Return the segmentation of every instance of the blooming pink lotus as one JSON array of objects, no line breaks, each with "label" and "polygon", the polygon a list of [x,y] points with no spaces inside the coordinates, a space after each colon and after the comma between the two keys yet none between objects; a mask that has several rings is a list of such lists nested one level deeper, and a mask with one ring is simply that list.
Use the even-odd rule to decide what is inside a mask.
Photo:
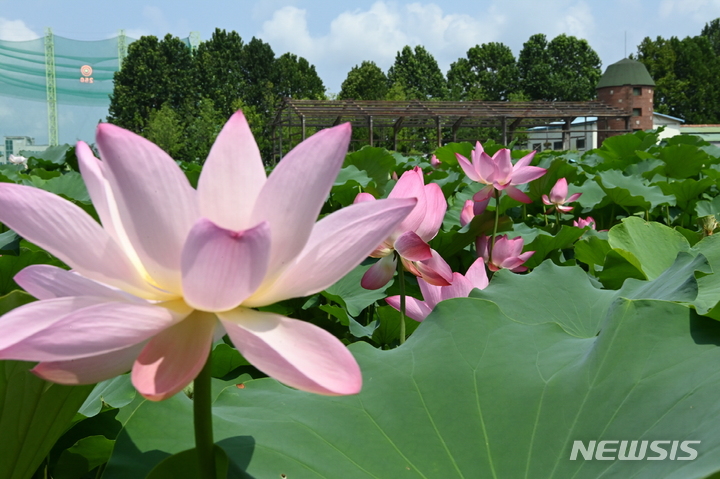
[{"label": "blooming pink lotus", "polygon": [[568,186],[566,178],[560,178],[551,190],[549,195],[542,195],[542,200],[545,205],[552,206],[547,212],[550,213],[555,208],[560,211],[566,213],[572,211],[573,207],[569,206],[562,206],[566,203],[570,203],[576,201],[583,193],[576,193],[567,198],[568,190]]},{"label": "blooming pink lotus", "polygon": [[132,383],[147,399],[160,400],[175,394],[196,377],[206,362],[213,341],[227,333],[246,359],[269,376],[298,389],[328,395],[354,394],[361,389],[361,370],[350,353],[333,335],[307,322],[253,309],[292,297],[302,297],[327,288],[361,262],[414,208],[416,199],[397,199],[350,206],[315,222],[344,159],[351,132],[349,124],[321,131],[291,151],[267,178],[256,144],[244,116],[238,112],[228,121],[212,148],[195,190],[173,160],[156,145],[132,133],[107,123],[97,126],[97,142],[103,161],[98,160],[83,141],[77,144],[80,169],[103,226],[69,201],[39,189],[7,183],[0,185],[0,220],[25,238],[42,247],[72,267],[73,272],[46,265],[29,266],[16,276],[16,282],[41,301],[17,308],[0,319],[0,358],[40,362],[32,371],[42,378],[65,384],[95,383],[132,369]]},{"label": "blooming pink lotus", "polygon": [[[447,286],[452,280],[452,270],[437,252],[430,248],[427,242],[436,236],[442,223],[447,207],[447,203],[440,187],[433,183],[425,185],[422,171],[418,166],[402,175],[387,198],[417,198],[417,204],[413,210],[377,248],[369,256],[380,259],[362,276],[361,285],[367,289],[378,289],[389,282],[397,267],[395,252],[400,256],[404,266],[408,271],[434,285]],[[355,198],[355,203],[371,202],[376,199],[368,193],[361,193]]]},{"label": "blooming pink lotus", "polygon": [[488,252],[489,238],[483,234],[476,241],[476,252],[486,261],[488,268],[492,271],[497,271],[500,269],[508,269],[514,272],[526,272],[528,268],[522,265],[536,252],[532,251],[522,253],[524,243],[522,237],[517,237],[510,239],[505,235],[495,237],[495,242],[492,251],[492,260],[490,261]]},{"label": "blooming pink lotus", "polygon": [[465,226],[467,224],[471,222],[473,217],[476,216],[475,209],[475,202],[472,200],[466,200],[460,214],[460,222],[461,226]]},{"label": "blooming pink lotus", "polygon": [[[448,299],[462,297],[467,297],[473,289],[484,289],[488,284],[488,280],[484,263],[482,258],[478,258],[470,267],[465,275],[455,272],[453,275],[452,284],[448,286],[436,286],[428,283],[422,279],[418,279],[418,283],[422,293],[424,301],[420,301],[412,297],[406,297],[406,312],[407,316],[417,321],[423,321],[439,302]],[[400,310],[400,296],[392,296],[386,298],[386,302],[396,310]]]},{"label": "blooming pink lotus", "polygon": [[580,228],[590,227],[591,229],[595,230],[596,228],[596,222],[592,217],[588,217],[584,219],[582,218],[577,218],[579,219],[573,221],[573,226]]},{"label": "blooming pink lotus", "polygon": [[505,148],[498,150],[492,158],[485,152],[481,144],[477,141],[476,146],[471,155],[472,161],[468,161],[464,156],[456,153],[458,161],[463,170],[471,180],[487,185],[473,196],[475,202],[487,202],[493,195],[495,190],[501,191],[505,190],[509,196],[523,203],[532,203],[531,199],[516,187],[543,176],[547,170],[539,167],[529,166],[535,154],[535,150],[519,160],[513,166],[510,150]]}]

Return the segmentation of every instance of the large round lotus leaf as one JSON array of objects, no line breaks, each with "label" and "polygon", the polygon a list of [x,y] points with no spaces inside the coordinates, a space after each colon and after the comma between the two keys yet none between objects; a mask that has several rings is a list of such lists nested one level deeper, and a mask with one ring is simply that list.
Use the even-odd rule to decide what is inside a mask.
[{"label": "large round lotus leaf", "polygon": [[[720,373],[720,323],[697,315],[688,307],[667,301],[619,299],[610,304],[598,289],[595,306],[605,312],[596,337],[580,337],[568,334],[558,325],[535,317],[565,318],[571,324],[584,324],[594,291],[583,286],[587,299],[570,308],[555,296],[526,298],[526,291],[515,289],[514,318],[524,313],[527,325],[507,316],[494,302],[471,297],[442,302],[402,347],[384,352],[361,342],[350,346],[364,373],[364,388],[358,396],[326,397],[291,390],[268,378],[225,388],[214,402],[215,438],[231,460],[231,470],[245,470],[254,478],[425,478],[583,478],[614,477],[699,479],[720,470]],[[161,459],[193,447],[191,401],[181,394],[164,402],[137,401],[120,413],[126,424],[103,478],[142,477]],[[648,460],[630,461],[570,459],[574,441],[693,440],[699,456],[694,460]],[[578,278],[552,271],[555,285],[561,289]]]}]

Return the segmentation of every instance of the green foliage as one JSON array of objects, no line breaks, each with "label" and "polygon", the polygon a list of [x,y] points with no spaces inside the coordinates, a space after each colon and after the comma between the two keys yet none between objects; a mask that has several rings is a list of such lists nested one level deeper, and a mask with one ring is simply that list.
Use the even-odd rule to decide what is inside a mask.
[{"label": "green foliage", "polygon": [[387,77],[390,85],[398,83],[403,87],[407,99],[427,100],[432,99],[440,100],[445,98],[447,94],[447,84],[444,76],[439,68],[436,60],[424,47],[417,45],[414,50],[407,46],[397,53],[394,64],[390,67]]},{"label": "green foliage", "polygon": [[531,100],[562,101],[580,101],[593,99],[595,95],[595,88],[601,76],[600,60],[597,54],[585,40],[563,34],[548,42],[544,34],[535,34],[524,44],[518,58],[518,66],[520,87]]},{"label": "green foliage", "polygon": [[518,88],[519,73],[515,58],[510,48],[503,44],[493,42],[488,44],[477,45],[469,49],[467,53],[467,58],[462,58],[452,64],[448,73],[448,85],[450,92],[450,99],[458,101],[471,100],[506,101]]},{"label": "green foliage", "polygon": [[373,61],[363,61],[361,65],[353,67],[342,84],[338,99],[343,100],[349,99],[362,100],[385,100],[388,93],[388,79],[384,72]]}]

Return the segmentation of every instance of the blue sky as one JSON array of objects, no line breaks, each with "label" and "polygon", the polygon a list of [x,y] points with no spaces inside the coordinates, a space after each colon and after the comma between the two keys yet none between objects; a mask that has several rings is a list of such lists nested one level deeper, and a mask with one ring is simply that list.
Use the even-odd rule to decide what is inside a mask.
[{"label": "blue sky", "polygon": [[[42,36],[45,27],[52,27],[54,34],[78,40],[97,40],[115,36],[121,28],[130,36],[173,34],[185,38],[192,31],[199,32],[201,39],[208,39],[216,27],[237,31],[246,42],[255,36],[269,43],[277,56],[288,51],[304,57],[315,65],[329,92],[337,93],[348,71],[364,60],[372,60],[385,70],[391,65],[397,52],[405,45],[423,45],[433,54],[444,72],[472,46],[493,41],[506,43],[517,55],[526,40],[535,33],[544,33],[550,38],[563,33],[586,39],[599,54],[604,68],[633,52],[644,37],[697,36],[706,23],[720,16],[720,0],[545,0],[457,0],[441,4],[422,0],[414,2],[384,0],[345,2],[322,0],[307,1],[275,0],[194,2],[187,0],[164,1],[142,0],[96,1],[76,0],[0,0],[0,40],[28,40]],[[33,135],[39,144],[47,141],[46,110],[43,103],[17,101],[0,96],[0,135]],[[60,142],[92,141],[94,125],[107,114],[100,108],[71,108],[60,106]]]}]

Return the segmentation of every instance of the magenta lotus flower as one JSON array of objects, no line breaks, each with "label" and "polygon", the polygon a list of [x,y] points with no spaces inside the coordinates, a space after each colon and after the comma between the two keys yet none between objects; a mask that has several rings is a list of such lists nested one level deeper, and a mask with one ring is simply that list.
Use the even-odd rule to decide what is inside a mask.
[{"label": "magenta lotus flower", "polygon": [[460,222],[461,226],[464,226],[472,221],[472,218],[476,215],[474,211],[475,203],[473,200],[466,200],[466,201],[461,211],[460,218]]},{"label": "magenta lotus flower", "polygon": [[211,150],[195,191],[174,161],[156,145],[128,131],[109,124],[98,125],[97,142],[103,161],[98,160],[84,142],[76,144],[80,168],[102,225],[69,201],[39,189],[7,183],[0,184],[0,221],[71,266],[73,272],[46,265],[28,266],[14,279],[39,301],[18,308],[0,318],[0,358],[40,362],[32,371],[43,379],[66,384],[96,383],[132,369],[132,381],[139,392],[149,399],[160,400],[175,394],[196,377],[206,362],[213,341],[227,333],[246,359],[268,375],[296,389],[330,395],[354,394],[361,389],[361,373],[353,356],[333,335],[309,323],[253,309],[289,298],[305,296],[326,289],[362,261],[413,209],[417,200],[397,199],[349,206],[315,222],[344,159],[351,132],[349,123],[320,132],[293,149],[267,178],[258,148],[243,115],[238,112],[226,123]]},{"label": "magenta lotus flower", "polygon": [[[408,271],[434,285],[443,286],[449,285],[452,279],[452,270],[442,257],[428,245],[428,241],[435,237],[442,223],[447,207],[447,203],[440,187],[433,183],[425,185],[422,171],[418,166],[402,175],[387,198],[417,198],[417,204],[413,210],[377,248],[369,256],[380,259],[362,276],[361,285],[367,289],[379,289],[390,281],[397,267],[395,251],[399,255],[403,264]],[[355,204],[375,201],[374,197],[367,193],[360,193],[355,200]]]},{"label": "magenta lotus flower", "polygon": [[596,228],[596,222],[592,217],[588,217],[584,219],[582,218],[577,218],[579,219],[573,221],[573,226],[580,228],[584,228],[589,226],[591,229],[595,230]]},{"label": "magenta lotus flower", "polygon": [[531,203],[532,200],[515,186],[527,183],[542,176],[546,173],[546,169],[529,165],[535,154],[535,150],[519,160],[513,165],[510,150],[505,148],[499,150],[491,157],[485,153],[481,144],[477,141],[476,146],[471,155],[472,161],[468,161],[464,156],[456,153],[458,161],[463,170],[471,180],[487,185],[474,195],[473,199],[477,202],[489,201],[495,190],[501,191],[505,190],[512,198],[524,203]]},{"label": "magenta lotus flower", "polygon": [[[417,280],[422,293],[424,301],[420,301],[412,297],[406,297],[406,315],[417,321],[423,321],[439,302],[448,299],[468,296],[473,289],[484,289],[488,284],[488,280],[483,259],[479,257],[470,267],[465,275],[458,273],[453,273],[452,284],[448,286],[434,286],[421,279]],[[400,296],[386,297],[386,302],[396,310],[400,311]]]},{"label": "magenta lotus flower", "polygon": [[567,198],[568,190],[568,186],[566,178],[560,178],[551,190],[549,195],[542,195],[542,200],[545,205],[552,206],[546,213],[550,213],[555,208],[560,211],[566,213],[572,211],[573,207],[569,206],[562,206],[566,203],[570,203],[576,201],[583,193],[576,193]]},{"label": "magenta lotus flower", "polygon": [[433,154],[431,158],[430,163],[433,168],[437,168],[441,165],[441,161]]},{"label": "magenta lotus flower", "polygon": [[526,272],[528,268],[522,265],[536,252],[532,251],[522,253],[524,243],[522,237],[517,237],[510,239],[505,235],[497,236],[492,251],[492,261],[490,261],[488,252],[489,238],[483,234],[476,241],[476,250],[479,256],[483,258],[491,271],[497,271],[500,269],[508,269],[514,272]]}]

